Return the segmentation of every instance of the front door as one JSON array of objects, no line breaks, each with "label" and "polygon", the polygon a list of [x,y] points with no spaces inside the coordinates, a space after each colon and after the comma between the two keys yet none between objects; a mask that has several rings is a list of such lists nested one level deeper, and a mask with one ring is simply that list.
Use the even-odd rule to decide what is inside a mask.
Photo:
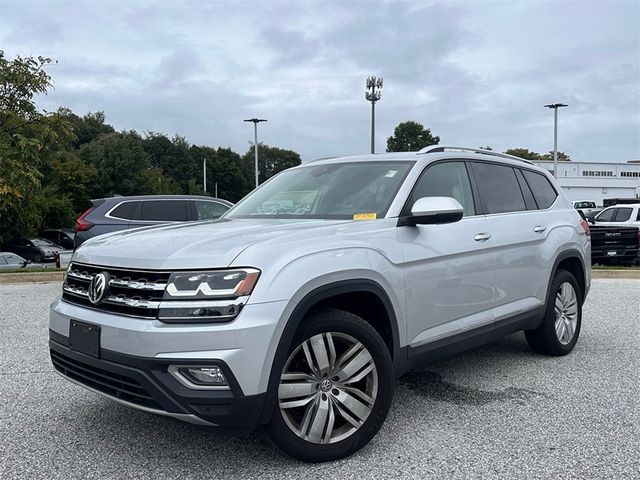
[{"label": "front door", "polygon": [[399,237],[402,241],[405,262],[404,266],[407,298],[407,336],[410,346],[415,347],[446,337],[484,327],[492,330],[494,319],[493,310],[496,299],[494,280],[493,241],[487,219],[478,214],[465,161],[446,161],[430,164],[418,180],[403,212],[407,214],[414,202],[419,198],[431,196],[442,196],[453,197],[464,206],[464,217],[456,223],[410,227],[400,227]]}]

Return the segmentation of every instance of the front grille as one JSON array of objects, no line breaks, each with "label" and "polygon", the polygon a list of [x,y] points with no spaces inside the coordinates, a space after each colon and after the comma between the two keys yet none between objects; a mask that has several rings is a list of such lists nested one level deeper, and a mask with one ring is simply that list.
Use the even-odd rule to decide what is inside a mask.
[{"label": "front grille", "polygon": [[50,350],[52,362],[57,371],[67,377],[87,386],[111,396],[131,403],[158,410],[162,409],[159,404],[155,401],[138,381],[130,377],[92,366],[78,360],[71,358],[56,351]]},{"label": "front grille", "polygon": [[[69,267],[63,288],[63,299],[71,303],[95,309],[116,313],[148,318],[157,318],[159,305],[164,293],[171,272],[128,270],[86,265],[74,263]],[[90,302],[88,296],[88,291],[91,281],[95,275],[102,272],[108,273],[110,278],[107,293],[104,299],[96,305]]]}]

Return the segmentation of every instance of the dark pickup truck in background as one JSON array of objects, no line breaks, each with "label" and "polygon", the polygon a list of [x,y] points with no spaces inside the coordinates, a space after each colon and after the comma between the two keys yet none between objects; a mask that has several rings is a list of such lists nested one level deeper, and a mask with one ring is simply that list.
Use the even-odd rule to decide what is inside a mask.
[{"label": "dark pickup truck in background", "polygon": [[640,229],[636,227],[622,227],[600,226],[596,224],[590,226],[591,236],[591,249],[592,263],[608,264],[617,263],[633,263],[640,264]]}]

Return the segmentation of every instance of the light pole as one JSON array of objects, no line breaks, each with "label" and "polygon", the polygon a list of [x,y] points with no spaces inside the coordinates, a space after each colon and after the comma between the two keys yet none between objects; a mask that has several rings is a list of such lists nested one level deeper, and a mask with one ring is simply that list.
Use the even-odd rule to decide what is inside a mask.
[{"label": "light pole", "polygon": [[379,77],[371,76],[366,79],[366,89],[365,96],[366,100],[371,102],[372,109],[371,112],[371,154],[375,153],[375,104],[381,97],[381,89],[383,85],[383,78]]},{"label": "light pole", "polygon": [[204,158],[203,161],[203,189],[206,194],[207,191],[207,173],[206,162],[206,158]]},{"label": "light pole", "polygon": [[562,103],[556,103],[554,104],[548,104],[543,107],[549,108],[554,110],[554,153],[553,157],[554,161],[554,178],[557,178],[557,137],[558,115],[558,108],[569,106]]},{"label": "light pole", "polygon": [[257,131],[257,127],[258,123],[267,121],[266,119],[254,118],[249,119],[245,119],[244,122],[250,122],[254,124],[254,145],[255,167],[255,183],[256,189],[259,185],[258,174],[258,152]]}]

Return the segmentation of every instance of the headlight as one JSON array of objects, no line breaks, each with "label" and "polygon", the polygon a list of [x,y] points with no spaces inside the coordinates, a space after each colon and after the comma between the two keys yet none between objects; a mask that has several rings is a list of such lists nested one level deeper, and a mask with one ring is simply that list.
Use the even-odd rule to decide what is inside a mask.
[{"label": "headlight", "polygon": [[229,270],[202,272],[178,272],[171,274],[161,303],[159,307],[158,319],[166,323],[210,323],[231,321],[239,314],[254,288],[260,274],[259,270],[247,268]]},{"label": "headlight", "polygon": [[252,292],[260,274],[259,270],[247,268],[221,271],[199,272],[178,272],[171,274],[164,295],[164,300],[196,300],[222,298],[236,298],[248,295]]}]

